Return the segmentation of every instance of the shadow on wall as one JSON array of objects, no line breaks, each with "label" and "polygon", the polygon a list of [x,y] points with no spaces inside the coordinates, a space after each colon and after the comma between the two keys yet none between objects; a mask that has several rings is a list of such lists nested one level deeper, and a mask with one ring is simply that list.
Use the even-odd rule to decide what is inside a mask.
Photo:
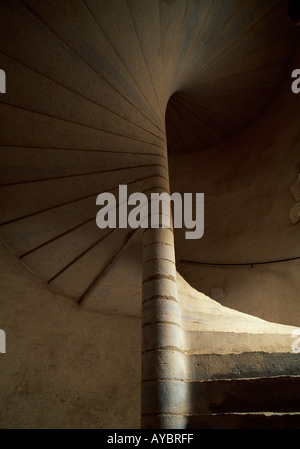
[{"label": "shadow on wall", "polygon": [[[274,97],[256,121],[237,135],[224,141],[215,147],[204,148],[199,151],[180,153],[170,151],[169,157],[171,192],[205,192],[205,229],[203,238],[192,243],[185,240],[180,230],[175,230],[175,241],[177,268],[180,273],[195,289],[215,298],[225,306],[274,322],[296,326],[300,326],[299,239],[299,222],[291,220],[290,211],[298,200],[295,180],[299,175],[300,166],[299,153],[300,136],[298,124],[300,117],[299,95],[295,95],[291,89],[291,74],[294,68],[300,66],[298,54],[286,72],[286,78]],[[251,266],[251,263],[265,262],[280,261],[279,263]],[[198,264],[187,264],[180,261],[200,262]],[[219,291],[220,297],[214,297],[214,291]],[[224,264],[233,264],[238,266],[221,266]]]},{"label": "shadow on wall", "polygon": [[288,9],[288,16],[291,21],[297,26],[299,26],[300,24],[300,5],[298,0],[290,0],[289,6]]}]

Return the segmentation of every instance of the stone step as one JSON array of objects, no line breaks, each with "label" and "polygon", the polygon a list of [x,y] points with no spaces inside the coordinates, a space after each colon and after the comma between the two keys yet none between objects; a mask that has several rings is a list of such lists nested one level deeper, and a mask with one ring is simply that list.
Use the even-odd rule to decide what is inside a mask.
[{"label": "stone step", "polygon": [[260,412],[283,413],[300,412],[300,376],[280,376],[276,377],[243,379],[202,381],[198,382],[190,382],[189,387],[191,410],[191,414],[238,413],[249,413]]},{"label": "stone step", "polygon": [[[143,394],[147,401],[144,407],[144,415],[167,414],[182,416],[225,414],[242,414],[267,412],[283,414],[290,413],[300,413],[300,376],[282,376],[282,377],[202,381],[189,381],[171,380],[167,382],[163,379],[153,381],[149,380],[143,384]],[[160,397],[169,398],[168,406],[155,395],[157,388],[160,393]]]},{"label": "stone step", "polygon": [[187,428],[194,429],[300,429],[300,413],[281,413],[260,412],[256,413],[234,413],[212,414],[195,415],[187,417]]},{"label": "stone step", "polygon": [[227,353],[188,354],[188,375],[190,380],[213,380],[267,378],[285,376],[300,376],[300,359],[299,354],[288,352],[280,352],[268,353],[261,351],[251,351],[253,352]]}]

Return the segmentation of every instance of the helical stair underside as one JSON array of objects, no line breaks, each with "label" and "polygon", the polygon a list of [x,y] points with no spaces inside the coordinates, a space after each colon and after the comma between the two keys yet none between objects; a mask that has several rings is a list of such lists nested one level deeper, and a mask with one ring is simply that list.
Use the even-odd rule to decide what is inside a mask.
[{"label": "helical stair underside", "polygon": [[1,96],[1,237],[26,267],[49,284],[49,288],[58,291],[79,304],[99,312],[103,310],[143,312],[142,427],[200,427],[256,425],[261,420],[267,425],[299,425],[300,398],[299,385],[300,364],[297,354],[290,353],[294,328],[270,323],[226,308],[190,287],[176,271],[173,234],[171,230],[156,230],[100,229],[96,226],[96,197],[102,192],[118,193],[119,184],[128,184],[128,194],[135,192],[169,191],[168,157],[183,152],[206,151],[241,131],[264,109],[284,77],[296,47],[297,30],[286,20],[287,1],[273,0],[164,0],[76,0],[70,1],[0,0],[1,68],[6,71],[7,93]]}]

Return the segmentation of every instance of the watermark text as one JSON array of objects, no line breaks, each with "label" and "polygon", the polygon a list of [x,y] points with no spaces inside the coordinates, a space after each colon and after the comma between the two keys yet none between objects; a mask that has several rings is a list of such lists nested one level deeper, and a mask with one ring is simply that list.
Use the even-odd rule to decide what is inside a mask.
[{"label": "watermark text", "polygon": [[0,93],[6,93],[6,75],[4,70],[0,69]]},{"label": "watermark text", "polygon": [[0,329],[0,353],[5,354],[6,352],[6,335],[4,330]]},{"label": "watermark text", "polygon": [[[149,202],[147,194],[137,192],[132,194],[128,197],[126,185],[119,185],[119,201],[118,205],[114,194],[107,192],[99,194],[96,200],[96,204],[102,207],[96,215],[96,221],[97,225],[100,229],[111,228],[130,228],[134,229],[141,228],[172,228],[172,204],[173,206],[173,224],[174,228],[185,228],[189,230],[185,232],[185,239],[201,239],[204,233],[204,193],[196,193],[195,198],[195,204],[193,204],[193,193],[187,193],[182,194],[176,193],[170,195],[166,192],[160,193],[151,193]],[[128,206],[135,206],[129,210]]]}]

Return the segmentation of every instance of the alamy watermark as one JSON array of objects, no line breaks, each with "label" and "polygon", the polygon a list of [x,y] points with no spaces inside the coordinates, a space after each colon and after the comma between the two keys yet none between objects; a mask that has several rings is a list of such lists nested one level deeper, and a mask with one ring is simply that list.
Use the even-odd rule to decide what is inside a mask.
[{"label": "alamy watermark", "polygon": [[4,70],[0,69],[0,93],[6,93],[6,75]]},{"label": "alamy watermark", "polygon": [[[130,228],[134,229],[141,228],[172,228],[172,211],[171,202],[173,206],[173,228],[185,228],[189,230],[185,232],[185,239],[201,239],[204,233],[204,193],[196,193],[195,198],[195,205],[193,205],[193,193],[184,193],[183,196],[179,193],[174,193],[171,195],[165,192],[161,193],[150,193],[150,202],[146,194],[137,192],[132,194],[128,197],[127,190],[127,185],[119,185],[119,205],[114,194],[107,192],[99,194],[96,200],[96,204],[102,207],[96,215],[96,222],[98,227],[102,229],[109,228]],[[129,211],[127,206],[136,206]]]},{"label": "alamy watermark", "polygon": [[6,352],[6,335],[4,330],[0,329],[0,355],[1,353],[5,354]]},{"label": "alamy watermark", "polygon": [[296,78],[295,81],[292,82],[291,88],[293,93],[295,94],[299,94],[300,90],[300,69],[294,69],[292,73],[292,78]]}]

